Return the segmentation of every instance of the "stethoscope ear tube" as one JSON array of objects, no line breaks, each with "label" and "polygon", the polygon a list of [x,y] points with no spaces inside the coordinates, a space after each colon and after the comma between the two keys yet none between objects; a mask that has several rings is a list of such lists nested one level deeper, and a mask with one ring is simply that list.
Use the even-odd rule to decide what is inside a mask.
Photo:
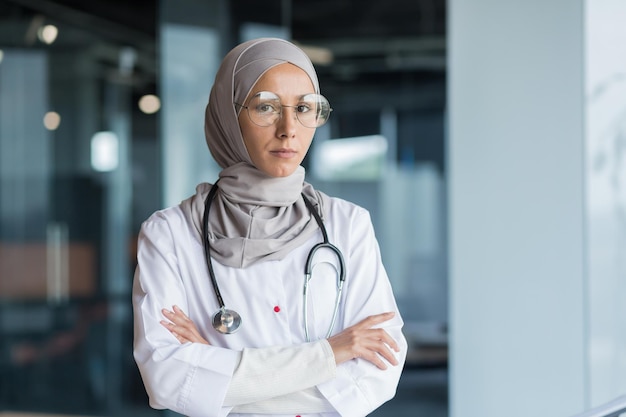
[{"label": "stethoscope ear tube", "polygon": [[315,253],[322,248],[327,248],[334,252],[338,259],[339,263],[340,270],[338,282],[338,288],[343,285],[343,283],[345,280],[345,262],[342,255],[341,251],[337,247],[330,243],[326,241],[327,242],[321,242],[313,246],[308,255],[305,265],[305,276],[309,276],[309,280],[312,273],[312,264],[314,257]]},{"label": "stethoscope ear tube", "polygon": [[339,277],[337,281],[337,290],[331,323],[326,334],[326,338],[329,338],[335,326],[344,283],[346,278],[345,263],[342,253],[338,248],[329,242],[327,232],[322,220],[319,214],[313,205],[303,193],[302,196],[307,207],[314,217],[323,235],[323,241],[313,246],[308,255],[305,264],[305,280],[303,294],[303,310],[305,337],[307,342],[310,342],[310,338],[308,326],[308,290],[309,282],[312,276],[313,260],[315,253],[322,248],[327,248],[334,252],[337,257],[339,264]]},{"label": "stethoscope ear tube", "polygon": [[323,235],[323,241],[315,245],[308,254],[305,266],[305,275],[311,276],[312,270],[312,261],[314,256],[318,249],[325,247],[333,251],[336,255],[338,259],[340,268],[340,273],[338,286],[342,286],[345,279],[345,262],[341,251],[335,246],[329,242],[327,231],[319,214],[308,198],[302,193],[303,199],[307,207],[315,219]]},{"label": "stethoscope ear tube", "polygon": [[307,342],[311,342],[310,338],[308,324],[308,292],[309,282],[312,276],[313,260],[315,253],[322,248],[328,248],[336,254],[339,262],[339,276],[337,280],[337,288],[335,302],[330,326],[325,337],[329,338],[335,326],[344,283],[345,281],[345,263],[341,251],[335,246],[327,242],[320,242],[313,247],[308,254],[305,266],[305,278],[303,294],[303,310],[305,337]]}]

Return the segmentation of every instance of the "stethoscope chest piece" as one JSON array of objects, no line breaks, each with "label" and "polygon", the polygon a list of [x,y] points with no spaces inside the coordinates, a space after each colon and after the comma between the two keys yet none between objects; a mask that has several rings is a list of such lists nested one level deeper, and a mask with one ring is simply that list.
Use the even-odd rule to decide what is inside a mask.
[{"label": "stethoscope chest piece", "polygon": [[236,311],[228,309],[221,307],[214,315],[212,320],[212,324],[215,330],[221,333],[226,334],[230,334],[234,333],[238,330],[240,326],[242,321],[240,315]]}]

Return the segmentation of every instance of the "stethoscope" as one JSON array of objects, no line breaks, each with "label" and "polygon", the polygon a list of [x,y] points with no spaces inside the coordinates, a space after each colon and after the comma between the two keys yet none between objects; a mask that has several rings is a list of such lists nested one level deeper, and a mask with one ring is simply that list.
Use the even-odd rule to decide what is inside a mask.
[{"label": "stethoscope", "polygon": [[[304,326],[306,341],[310,342],[308,319],[308,291],[309,283],[312,277],[313,261],[316,252],[322,248],[327,248],[334,252],[339,262],[339,271],[335,302],[331,322],[325,338],[330,336],[335,326],[345,278],[345,264],[343,256],[340,250],[329,242],[327,232],[320,215],[307,197],[302,193],[302,197],[308,209],[315,219],[323,235],[323,241],[313,246],[307,257],[305,265],[305,278],[303,292],[303,299]],[[213,288],[220,308],[213,316],[212,323],[214,329],[223,334],[232,334],[240,328],[242,321],[241,316],[235,311],[226,308],[214,273],[210,253],[210,243],[208,237],[208,223],[210,207],[218,189],[216,180],[205,200],[205,207],[202,226],[202,234],[205,258]]]}]

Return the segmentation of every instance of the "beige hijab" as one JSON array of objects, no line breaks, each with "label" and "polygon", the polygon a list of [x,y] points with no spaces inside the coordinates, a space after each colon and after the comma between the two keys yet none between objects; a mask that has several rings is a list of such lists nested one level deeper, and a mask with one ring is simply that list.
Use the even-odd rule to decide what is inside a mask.
[{"label": "beige hijab", "polygon": [[[209,220],[209,238],[212,258],[225,265],[238,268],[244,268],[258,261],[282,259],[292,250],[307,241],[309,237],[319,229],[301,197],[302,192],[310,199],[324,219],[324,207],[328,198],[304,181],[305,171],[301,166],[290,177],[271,178],[254,167],[245,146],[239,126],[237,110],[233,103],[244,101],[258,79],[268,70],[277,65],[289,62],[304,70],[309,76],[318,94],[319,88],[317,77],[312,63],[303,51],[288,41],[272,38],[263,38],[246,42],[236,47],[226,55],[217,73],[205,113],[205,136],[210,151],[216,161],[223,169],[219,175],[219,191],[212,202]],[[183,210],[190,216],[200,236],[204,201],[212,185],[204,183],[198,186],[196,195],[182,203]]]}]

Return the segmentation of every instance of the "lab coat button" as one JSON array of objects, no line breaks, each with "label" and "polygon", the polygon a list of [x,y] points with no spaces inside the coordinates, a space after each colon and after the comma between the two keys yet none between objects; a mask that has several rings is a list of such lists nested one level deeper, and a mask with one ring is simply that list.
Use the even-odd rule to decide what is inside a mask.
[{"label": "lab coat button", "polygon": [[[278,313],[279,311],[280,313],[280,308],[279,306],[275,306],[274,308],[274,312]],[[299,417],[301,416],[297,416],[295,417]]]}]

